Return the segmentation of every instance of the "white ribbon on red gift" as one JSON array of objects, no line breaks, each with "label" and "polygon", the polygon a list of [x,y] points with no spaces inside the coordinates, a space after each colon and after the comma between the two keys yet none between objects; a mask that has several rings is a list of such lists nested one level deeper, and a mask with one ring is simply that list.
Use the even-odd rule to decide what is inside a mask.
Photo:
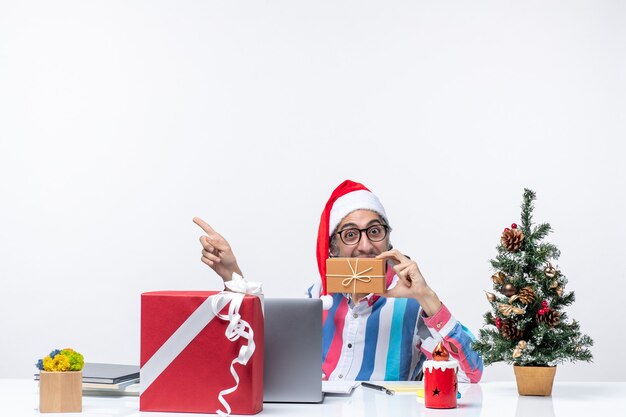
[{"label": "white ribbon on red gift", "polygon": [[[209,297],[199,306],[142,367],[140,376],[141,392],[145,392],[148,388],[169,365],[208,324],[212,320],[216,317],[229,322],[225,334],[228,339],[233,342],[242,337],[247,340],[247,345],[241,346],[238,356],[231,362],[230,369],[236,383],[233,387],[221,391],[217,397],[227,411],[216,410],[219,415],[230,415],[231,408],[224,396],[233,392],[238,388],[239,378],[234,368],[234,364],[239,363],[245,366],[255,351],[255,344],[253,338],[254,333],[248,322],[242,319],[239,313],[239,309],[246,294],[259,296],[263,306],[262,289],[262,284],[257,282],[248,282],[237,274],[233,274],[233,279],[225,284],[230,291],[225,291]],[[220,311],[230,302],[227,316],[219,313]]]},{"label": "white ribbon on red gift", "polygon": [[[247,340],[247,345],[241,345],[238,356],[231,361],[230,371],[235,381],[235,385],[227,389],[223,390],[217,395],[220,402],[225,407],[226,413],[218,409],[217,414],[221,416],[230,415],[232,409],[224,397],[225,396],[237,390],[239,383],[239,377],[234,367],[236,363],[246,365],[254,352],[256,346],[253,338],[254,332],[249,323],[242,319],[239,313],[239,309],[243,301],[244,295],[247,294],[260,296],[262,301],[262,284],[257,282],[248,282],[242,277],[235,273],[231,281],[225,282],[225,286],[233,292],[223,292],[212,297],[212,309],[214,314],[221,319],[229,322],[225,335],[232,343],[241,337]],[[219,313],[221,310],[222,297],[230,298],[230,302],[228,315],[223,315]]]}]

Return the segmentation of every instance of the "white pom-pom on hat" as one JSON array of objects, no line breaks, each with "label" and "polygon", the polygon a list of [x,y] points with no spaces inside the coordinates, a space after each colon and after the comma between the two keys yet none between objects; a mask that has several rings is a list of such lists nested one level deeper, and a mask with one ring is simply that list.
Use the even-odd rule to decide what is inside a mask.
[{"label": "white pom-pom on hat", "polygon": [[320,298],[322,301],[323,310],[328,310],[332,307],[333,303],[333,299],[331,295],[325,294],[327,295],[322,295]]}]

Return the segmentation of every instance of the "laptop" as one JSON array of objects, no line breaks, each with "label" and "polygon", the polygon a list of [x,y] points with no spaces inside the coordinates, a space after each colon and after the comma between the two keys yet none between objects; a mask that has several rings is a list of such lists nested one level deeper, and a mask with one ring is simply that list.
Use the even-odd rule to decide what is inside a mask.
[{"label": "laptop", "polygon": [[264,303],[265,352],[264,369],[264,402],[299,403],[318,403],[323,400],[322,387],[322,304],[321,300],[304,298],[294,299],[265,298]]}]

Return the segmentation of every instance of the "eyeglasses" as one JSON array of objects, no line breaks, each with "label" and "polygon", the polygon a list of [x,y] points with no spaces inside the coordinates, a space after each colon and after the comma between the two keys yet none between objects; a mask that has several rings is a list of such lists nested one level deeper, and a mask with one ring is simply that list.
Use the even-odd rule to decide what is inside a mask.
[{"label": "eyeglasses", "polygon": [[386,236],[390,227],[380,224],[376,224],[363,229],[351,228],[342,230],[336,233],[339,235],[343,243],[347,245],[356,245],[360,241],[362,232],[366,232],[368,239],[372,242],[378,242],[383,240]]}]

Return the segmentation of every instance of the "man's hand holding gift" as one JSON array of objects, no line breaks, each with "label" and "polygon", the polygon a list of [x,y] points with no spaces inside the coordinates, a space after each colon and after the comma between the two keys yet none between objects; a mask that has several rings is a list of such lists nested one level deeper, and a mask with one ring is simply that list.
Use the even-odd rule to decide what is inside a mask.
[{"label": "man's hand holding gift", "polygon": [[406,298],[413,298],[418,301],[428,316],[433,316],[438,312],[441,306],[441,302],[436,294],[427,284],[416,262],[410,259],[395,249],[380,253],[376,257],[390,260],[394,265],[393,267],[398,277],[398,283],[384,294],[385,297]]}]

